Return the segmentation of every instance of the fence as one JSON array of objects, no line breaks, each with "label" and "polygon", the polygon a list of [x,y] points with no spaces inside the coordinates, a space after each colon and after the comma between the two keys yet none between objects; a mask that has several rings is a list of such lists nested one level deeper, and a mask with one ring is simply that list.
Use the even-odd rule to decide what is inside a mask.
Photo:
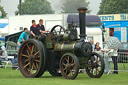
[{"label": "fence", "polygon": [[114,57],[113,57],[110,55],[106,56],[104,52],[103,55],[103,56],[105,63],[105,73],[106,71],[109,75],[110,72],[128,72],[128,52],[118,52],[118,56]]}]

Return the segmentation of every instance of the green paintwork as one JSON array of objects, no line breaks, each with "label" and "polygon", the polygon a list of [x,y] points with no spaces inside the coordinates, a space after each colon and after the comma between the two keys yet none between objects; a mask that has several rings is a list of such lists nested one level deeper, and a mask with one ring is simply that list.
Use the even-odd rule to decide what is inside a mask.
[{"label": "green paintwork", "polygon": [[65,40],[63,41],[68,41],[68,34],[64,34],[63,39]]},{"label": "green paintwork", "polygon": [[45,42],[44,40],[45,46],[47,49],[52,48],[53,48],[52,39],[51,41],[52,34],[48,34],[45,38]]}]

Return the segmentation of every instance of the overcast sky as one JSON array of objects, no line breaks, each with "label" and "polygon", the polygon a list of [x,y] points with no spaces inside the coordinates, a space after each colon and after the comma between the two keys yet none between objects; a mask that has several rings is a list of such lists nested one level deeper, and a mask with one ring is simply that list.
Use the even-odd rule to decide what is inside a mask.
[{"label": "overcast sky", "polygon": [[[2,5],[7,13],[8,13],[9,16],[14,16],[15,14],[16,9],[17,11],[17,6],[19,2],[19,0],[1,0],[0,6],[1,5]],[[98,12],[101,0],[88,0],[86,1],[90,1],[90,6],[89,4],[90,9],[92,9],[91,15],[92,14],[97,14],[97,12]],[[56,14],[61,12],[61,8],[62,0],[61,1],[59,0],[47,0],[51,2],[51,5],[54,10],[55,10]],[[23,0],[23,1],[24,1],[25,0]],[[55,3],[55,1],[56,1],[56,2]]]}]

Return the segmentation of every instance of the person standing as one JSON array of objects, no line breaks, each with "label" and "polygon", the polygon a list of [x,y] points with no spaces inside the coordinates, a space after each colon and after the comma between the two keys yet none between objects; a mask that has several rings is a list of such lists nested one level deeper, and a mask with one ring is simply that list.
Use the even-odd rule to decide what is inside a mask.
[{"label": "person standing", "polygon": [[19,38],[19,42],[21,43],[23,42],[27,39],[27,35],[28,29],[27,28],[24,28],[24,32],[22,32]]},{"label": "person standing", "polygon": [[118,74],[118,65],[117,58],[118,54],[117,49],[111,49],[111,53],[112,59],[114,66],[114,70],[113,74]]},{"label": "person standing", "polygon": [[39,29],[36,24],[36,21],[34,20],[32,20],[32,26],[30,27],[31,37],[32,38],[33,38],[38,35],[40,34]]},{"label": "person standing", "polygon": [[110,53],[111,49],[110,50],[106,44],[103,50],[104,54],[105,69],[104,72],[107,74],[109,74],[111,70],[111,65],[109,61],[110,57],[111,57]]},{"label": "person standing", "polygon": [[41,34],[45,33],[45,28],[43,24],[43,20],[41,19],[40,18],[39,23],[37,26],[39,30],[40,33],[38,34],[40,34],[43,33]]},{"label": "person standing", "polygon": [[116,49],[109,49],[107,45],[106,45],[104,49],[104,54],[105,68],[105,73],[107,73],[111,71],[111,67],[109,59],[111,59],[109,57],[111,56],[114,66],[114,70],[113,74],[118,74],[118,69],[117,58],[118,54]]},{"label": "person standing", "polygon": [[7,56],[8,58],[8,55],[6,49],[3,45],[1,48],[2,52],[3,51],[1,56],[0,57],[0,68],[2,68],[2,63],[1,62],[5,60],[8,60]]},{"label": "person standing", "polygon": [[94,53],[95,44],[94,46],[94,41],[92,40],[90,40],[90,42],[92,46],[92,50]]}]

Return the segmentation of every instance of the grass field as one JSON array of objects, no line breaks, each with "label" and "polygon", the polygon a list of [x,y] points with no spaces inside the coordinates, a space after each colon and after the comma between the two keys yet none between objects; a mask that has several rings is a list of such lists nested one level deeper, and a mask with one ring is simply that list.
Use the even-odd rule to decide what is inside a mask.
[{"label": "grass field", "polygon": [[110,74],[108,75],[104,74],[101,78],[91,78],[87,75],[88,74],[80,73],[75,80],[67,80],[62,77],[52,77],[48,72],[44,72],[46,73],[40,78],[24,78],[21,74],[19,70],[18,71],[14,70],[13,70],[10,68],[5,68],[7,69],[1,68],[0,69],[0,85],[128,85],[128,73],[124,72],[120,72],[118,75],[114,74]]}]

